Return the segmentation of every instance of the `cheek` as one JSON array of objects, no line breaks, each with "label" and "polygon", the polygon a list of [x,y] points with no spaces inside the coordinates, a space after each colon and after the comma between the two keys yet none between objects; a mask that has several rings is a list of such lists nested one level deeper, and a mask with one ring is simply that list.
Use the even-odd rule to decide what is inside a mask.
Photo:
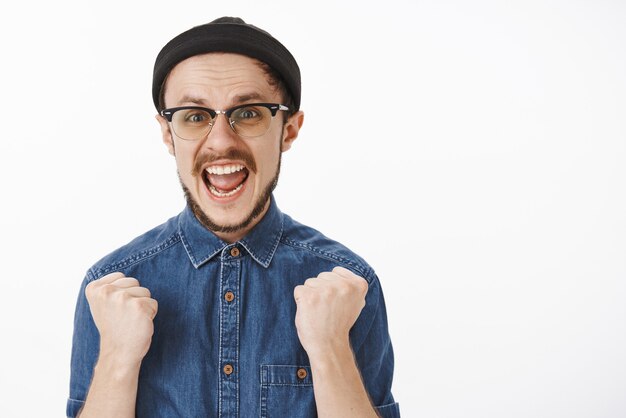
[{"label": "cheek", "polygon": [[183,144],[177,143],[175,149],[175,158],[178,170],[182,176],[191,176],[191,172],[193,168],[195,162],[195,158],[197,149],[188,146],[184,146],[188,144]]},{"label": "cheek", "polygon": [[263,177],[273,177],[277,167],[279,159],[280,152],[280,143],[275,146],[270,148],[268,147],[264,148],[263,151],[258,153],[257,160],[257,164],[260,172],[262,173]]}]

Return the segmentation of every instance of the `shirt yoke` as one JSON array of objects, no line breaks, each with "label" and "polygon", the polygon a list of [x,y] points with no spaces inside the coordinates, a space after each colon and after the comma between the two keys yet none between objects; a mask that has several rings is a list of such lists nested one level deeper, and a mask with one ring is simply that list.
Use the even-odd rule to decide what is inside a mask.
[{"label": "shirt yoke", "polygon": [[315,229],[297,222],[287,215],[283,215],[285,219],[285,226],[283,234],[281,238],[281,244],[286,245],[298,250],[307,252],[312,256],[325,259],[329,261],[338,263],[366,279],[370,285],[375,279],[375,273],[371,266],[361,257],[342,244],[325,236],[325,235]]},{"label": "shirt yoke", "polygon": [[92,281],[113,272],[127,269],[132,266],[139,263],[179,244],[182,241],[177,228],[177,217],[173,217],[164,223],[137,237],[128,243],[108,254],[94,264],[87,273],[87,277],[88,281]]}]

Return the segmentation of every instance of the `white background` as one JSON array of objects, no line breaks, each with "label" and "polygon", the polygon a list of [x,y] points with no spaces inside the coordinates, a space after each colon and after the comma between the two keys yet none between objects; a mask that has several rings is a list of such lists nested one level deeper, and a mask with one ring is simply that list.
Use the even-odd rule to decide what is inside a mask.
[{"label": "white background", "polygon": [[341,241],[366,258],[378,272],[384,287],[396,360],[394,392],[405,417],[626,417],[626,2],[616,0],[540,1],[470,1],[298,2],[292,1],[152,2],[15,2],[1,13],[0,137],[2,270],[0,292],[0,417],[63,416],[68,389],[73,310],[79,286],[87,267],[105,254],[180,211],[184,204],[173,161],[161,143],[150,91],[152,66],[159,49],[177,33],[224,15],[236,15],[271,32],[291,50],[302,68],[305,123],[300,137],[285,157],[276,198],[283,211]]}]

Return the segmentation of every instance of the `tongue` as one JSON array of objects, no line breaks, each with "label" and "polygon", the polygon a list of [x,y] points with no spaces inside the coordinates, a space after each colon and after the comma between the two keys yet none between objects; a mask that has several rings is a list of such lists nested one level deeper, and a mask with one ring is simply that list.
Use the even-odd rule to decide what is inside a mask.
[{"label": "tongue", "polygon": [[211,184],[216,188],[221,191],[226,192],[230,191],[234,189],[238,186],[245,180],[246,176],[246,170],[241,170],[235,173],[218,175],[216,174],[207,174],[208,179]]}]

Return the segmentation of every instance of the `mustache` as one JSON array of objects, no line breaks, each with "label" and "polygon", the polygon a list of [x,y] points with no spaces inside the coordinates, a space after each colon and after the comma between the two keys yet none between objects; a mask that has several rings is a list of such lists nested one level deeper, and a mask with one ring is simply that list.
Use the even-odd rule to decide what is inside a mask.
[{"label": "mustache", "polygon": [[255,161],[252,155],[248,151],[237,149],[229,149],[224,153],[220,154],[214,153],[202,153],[197,157],[191,172],[192,176],[198,176],[202,171],[202,167],[207,164],[221,159],[242,161],[250,171],[256,173],[257,169]]}]

